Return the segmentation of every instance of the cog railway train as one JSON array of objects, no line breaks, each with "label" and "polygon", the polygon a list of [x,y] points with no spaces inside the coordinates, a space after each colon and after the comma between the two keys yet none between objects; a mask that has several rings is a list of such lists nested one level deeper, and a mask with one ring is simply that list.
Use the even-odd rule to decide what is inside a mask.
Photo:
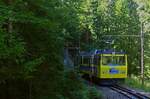
[{"label": "cog railway train", "polygon": [[121,51],[119,52],[118,52],[111,50],[93,50],[95,51],[87,52],[81,52],[80,55],[80,62],[79,69],[82,74],[92,75],[92,77],[95,77],[102,81],[110,81],[114,80],[117,81],[124,80],[127,76],[127,55],[126,53]]}]

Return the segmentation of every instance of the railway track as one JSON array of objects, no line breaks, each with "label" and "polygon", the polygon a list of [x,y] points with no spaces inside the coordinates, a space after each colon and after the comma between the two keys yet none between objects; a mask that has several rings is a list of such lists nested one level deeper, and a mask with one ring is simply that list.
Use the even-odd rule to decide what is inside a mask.
[{"label": "railway track", "polygon": [[110,89],[111,89],[118,92],[118,93],[122,94],[128,98],[131,99],[150,99],[150,97],[147,96],[135,91],[136,90],[132,90],[118,85],[113,85],[115,86],[111,86]]},{"label": "railway track", "polygon": [[[115,85],[109,86],[106,85],[102,86],[104,85],[99,85],[99,84],[95,82],[93,83],[97,88],[102,87],[99,89],[104,88],[103,90],[106,97],[103,99],[150,99],[150,97],[145,95],[142,93],[136,91],[132,89],[127,88],[119,85]],[[85,80],[87,81],[88,84],[89,82],[89,80]],[[117,92],[119,94],[116,94]],[[114,93],[115,91],[116,93]],[[109,91],[106,91],[107,90]]]}]

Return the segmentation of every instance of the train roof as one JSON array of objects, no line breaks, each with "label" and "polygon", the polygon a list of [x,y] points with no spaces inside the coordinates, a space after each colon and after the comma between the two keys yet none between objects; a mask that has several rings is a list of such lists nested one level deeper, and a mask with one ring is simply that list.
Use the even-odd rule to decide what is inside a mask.
[{"label": "train roof", "polygon": [[86,51],[80,52],[80,56],[90,56],[98,54],[127,54],[125,52],[121,51],[107,50],[91,50],[93,51],[85,52]]}]

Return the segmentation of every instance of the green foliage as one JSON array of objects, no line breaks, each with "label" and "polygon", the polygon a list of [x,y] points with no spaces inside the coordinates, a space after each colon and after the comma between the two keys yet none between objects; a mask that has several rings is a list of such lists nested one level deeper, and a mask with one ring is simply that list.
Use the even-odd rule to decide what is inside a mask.
[{"label": "green foliage", "polygon": [[19,36],[18,38],[16,33],[6,34],[8,33],[3,30],[0,30],[0,47],[1,45],[0,50],[0,68],[1,68],[0,72],[1,76],[0,77],[0,81],[3,81],[4,80],[13,78],[14,79],[16,75],[16,77],[17,79],[20,75],[21,68],[20,63],[22,58],[23,58],[25,53],[26,53],[25,43]]},{"label": "green foliage", "polygon": [[80,79],[82,78],[79,78],[77,73],[73,71],[66,71],[64,76],[65,76],[64,82],[62,83],[64,83],[61,88],[62,88],[64,98],[65,96],[66,98],[64,99],[101,99],[102,97],[101,93],[94,87],[89,87],[83,83],[84,82]]},{"label": "green foliage", "polygon": [[[14,88],[10,84],[14,81],[18,82],[18,86],[16,90],[16,93],[23,92],[24,88],[20,87],[19,85],[24,85],[26,88],[31,90],[31,96],[27,91],[26,96],[30,96],[30,98],[40,99],[47,98],[55,99],[55,94],[59,94],[60,91],[56,92],[56,89],[61,89],[60,85],[61,85],[63,77],[62,74],[63,74],[62,55],[65,35],[67,39],[67,33],[72,36],[72,35],[77,36],[74,34],[78,31],[78,27],[77,8],[79,2],[75,1],[71,1],[51,0],[44,1],[42,0],[18,0],[8,1],[2,0],[4,1],[0,1],[0,46],[1,44],[0,53],[0,60],[1,68],[0,72],[1,76],[1,81],[5,82],[4,86],[7,84],[9,84],[13,90]],[[1,94],[5,94],[8,93],[8,96],[3,98],[12,98],[16,99],[15,93],[9,94],[11,90],[6,90],[8,91]],[[27,82],[27,84],[21,83],[19,84],[18,79]],[[31,84],[33,86],[27,86]],[[21,98],[25,99],[26,97]],[[18,98],[22,96],[20,95]]]},{"label": "green foliage", "polygon": [[23,71],[25,78],[26,79],[31,77],[31,73],[36,72],[37,71],[37,67],[41,65],[44,60],[42,57],[40,58],[38,58],[31,61],[26,62],[24,65],[24,71]]},{"label": "green foliage", "polygon": [[149,6],[150,2],[149,0],[134,0],[136,1],[138,5],[138,9],[137,10],[139,14],[140,20],[144,25],[143,24],[144,39],[144,61],[145,65],[144,63],[145,67],[145,75],[146,79],[149,79],[150,75],[149,73],[150,65],[149,61],[150,57],[149,58],[150,53],[149,52],[150,48],[149,43],[150,45],[150,39],[148,38],[150,38],[149,34],[150,32],[150,28],[149,30],[150,26],[150,22],[149,24],[150,18],[150,13],[149,15],[150,8],[150,4]]},{"label": "green foliage", "polygon": [[141,89],[147,92],[149,92],[150,90],[150,85],[149,80],[145,80],[144,85],[142,85],[141,80],[140,78],[132,75],[131,78],[127,78],[125,82],[126,85],[132,88],[139,89]]},{"label": "green foliage", "polygon": [[20,57],[25,53],[25,44],[20,38],[16,37],[14,33],[9,35],[9,33],[7,36],[6,32],[2,31],[0,33],[0,47],[1,45],[0,52],[0,57],[3,59],[13,58]]},{"label": "green foliage", "polygon": [[101,95],[100,91],[99,91],[95,88],[93,87],[89,89],[89,99],[102,99],[102,95]]},{"label": "green foliage", "polygon": [[[104,0],[96,0],[94,1],[88,2],[87,4],[87,8],[91,10],[88,11],[91,13],[90,16],[86,17],[87,16],[85,13],[85,17],[91,22],[87,22],[87,27],[92,35],[92,40],[87,44],[86,42],[86,46],[90,46],[85,48],[87,48],[93,49],[91,48],[104,49],[108,49],[123,50],[127,53],[129,57],[128,61],[128,65],[130,66],[129,70],[129,74],[135,72],[133,73],[138,74],[139,71],[138,68],[140,65],[139,61],[140,57],[140,52],[139,54],[140,46],[140,42],[139,44],[140,38],[121,36],[106,36],[109,35],[139,35],[140,29],[140,22],[137,10],[138,6],[138,4],[132,0],[118,0],[114,1]],[[110,41],[110,43],[106,43],[109,41]],[[83,46],[84,48],[84,43]],[[135,70],[136,68],[136,72]]]},{"label": "green foliage", "polygon": [[83,82],[82,84],[81,82],[77,76],[77,74],[73,71],[66,71],[65,76],[64,74],[65,77],[62,88],[64,89],[62,90],[63,92],[64,97],[67,97],[69,99],[82,99],[80,98],[84,99],[88,99],[86,97],[86,94],[83,94],[84,92]]}]

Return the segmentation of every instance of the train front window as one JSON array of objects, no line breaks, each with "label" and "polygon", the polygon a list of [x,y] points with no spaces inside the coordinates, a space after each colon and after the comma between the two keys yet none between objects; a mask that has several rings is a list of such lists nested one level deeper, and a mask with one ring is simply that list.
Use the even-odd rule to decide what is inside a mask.
[{"label": "train front window", "polygon": [[116,66],[120,65],[118,66],[122,65],[125,65],[125,56],[103,56],[102,59],[102,65]]}]

